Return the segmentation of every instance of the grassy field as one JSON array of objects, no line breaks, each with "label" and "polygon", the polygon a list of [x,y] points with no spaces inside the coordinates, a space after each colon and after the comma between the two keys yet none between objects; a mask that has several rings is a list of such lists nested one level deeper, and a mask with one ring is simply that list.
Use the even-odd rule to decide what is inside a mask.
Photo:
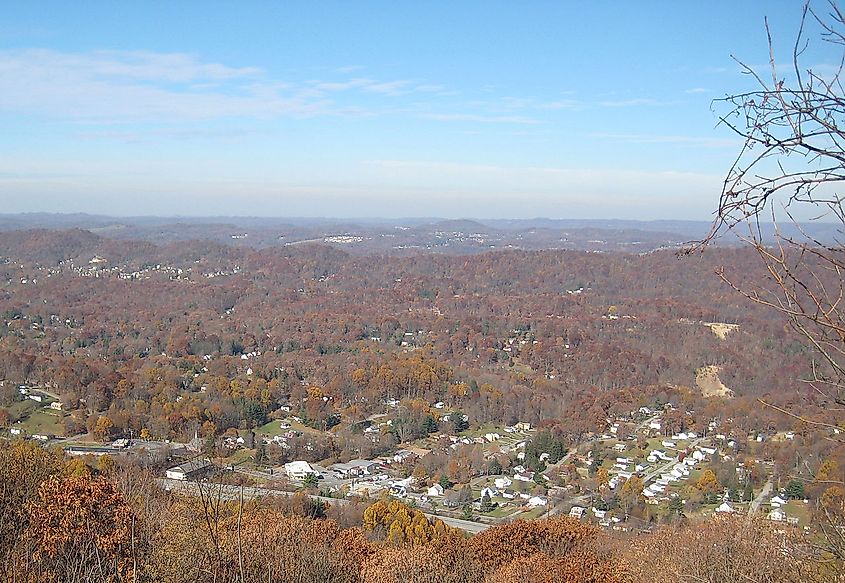
[{"label": "grassy field", "polygon": [[786,504],[785,509],[788,516],[799,518],[799,526],[803,527],[809,525],[811,521],[811,515],[809,505],[800,500],[791,500]]},{"label": "grassy field", "polygon": [[43,408],[37,403],[28,400],[13,404],[9,409],[13,418],[21,418],[18,423],[13,424],[13,427],[21,428],[26,431],[28,435],[37,434],[48,434],[60,436],[64,436],[65,432],[63,421],[63,413]]}]

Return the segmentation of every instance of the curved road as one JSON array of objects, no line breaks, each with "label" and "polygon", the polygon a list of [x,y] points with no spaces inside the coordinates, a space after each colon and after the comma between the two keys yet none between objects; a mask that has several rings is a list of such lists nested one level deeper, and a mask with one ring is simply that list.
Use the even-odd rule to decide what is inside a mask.
[{"label": "curved road", "polygon": [[[215,488],[214,495],[218,495],[217,488],[220,488],[219,495],[226,500],[238,500],[241,495],[241,487],[233,485],[222,485],[160,478],[156,481],[164,490],[180,492],[195,496],[199,496],[199,489],[201,485],[207,485]],[[492,525],[426,513],[422,513],[427,517],[441,520],[450,527],[461,529],[474,534],[481,532],[491,527]],[[256,498],[274,496],[289,496],[293,493],[259,487],[243,486],[243,498]],[[345,504],[351,501],[340,498],[331,498],[311,495],[311,498],[323,501],[332,504]]]}]

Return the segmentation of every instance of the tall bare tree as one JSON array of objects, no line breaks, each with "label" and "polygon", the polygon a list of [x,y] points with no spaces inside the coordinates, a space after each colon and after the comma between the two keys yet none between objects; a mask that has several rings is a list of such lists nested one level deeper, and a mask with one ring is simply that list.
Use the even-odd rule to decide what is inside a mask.
[{"label": "tall bare tree", "polygon": [[[752,300],[780,311],[807,341],[815,357],[812,376],[807,384],[838,412],[845,406],[845,252],[842,243],[845,215],[840,183],[845,181],[845,89],[841,83],[845,61],[845,15],[831,2],[827,11],[819,14],[808,4],[804,6],[789,65],[781,68],[775,57],[775,47],[766,21],[769,44],[769,66],[765,74],[738,60],[743,72],[754,80],[756,88],[714,101],[721,122],[745,141],[725,179],[714,223],[705,243],[724,235],[738,236],[757,250],[767,269],[769,282],[758,285],[741,284],[720,272],[721,277]],[[837,62],[804,69],[801,60],[816,43],[835,50]],[[806,418],[806,423],[838,430],[838,424]]]},{"label": "tall bare tree", "polygon": [[[842,190],[845,179],[845,89],[842,78],[845,65],[845,15],[833,1],[821,6],[804,5],[788,63],[781,65],[767,20],[765,24],[768,40],[768,65],[757,69],[736,58],[743,72],[753,81],[753,89],[714,101],[721,122],[743,139],[743,145],[725,179],[716,217],[705,244],[721,236],[739,237],[757,251],[767,271],[767,281],[752,283],[720,272],[720,277],[751,300],[780,312],[805,340],[812,358],[812,372],[802,381],[825,415],[806,415],[799,409],[762,402],[812,427],[826,439],[845,444],[845,288],[845,249],[842,244],[845,219]],[[830,496],[834,503],[825,510],[825,555],[845,565],[845,508],[842,496]],[[842,475],[829,479],[841,491]]]}]

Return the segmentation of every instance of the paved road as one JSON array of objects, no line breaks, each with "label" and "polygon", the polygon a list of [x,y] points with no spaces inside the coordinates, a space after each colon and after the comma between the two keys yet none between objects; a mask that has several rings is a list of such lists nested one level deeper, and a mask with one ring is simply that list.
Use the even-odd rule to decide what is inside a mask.
[{"label": "paved road", "polygon": [[772,490],[773,486],[773,482],[771,476],[763,487],[760,493],[755,497],[750,506],[748,514],[750,519],[751,515],[757,512],[764,499]]},{"label": "paved road", "polygon": [[[478,533],[488,529],[492,525],[425,513],[426,517],[439,519],[449,526],[461,529],[471,533]],[[157,480],[160,486],[166,490],[183,492],[192,495],[199,495],[199,483],[161,478]],[[252,487],[244,486],[243,491],[244,498],[255,498],[273,496],[290,496],[292,493],[258,487]],[[214,495],[217,495],[217,487],[221,487],[220,496],[227,500],[238,500],[241,495],[241,487],[232,485],[214,486]],[[340,498],[330,498],[312,495],[313,499],[321,500],[330,504],[345,504],[351,501]]]}]

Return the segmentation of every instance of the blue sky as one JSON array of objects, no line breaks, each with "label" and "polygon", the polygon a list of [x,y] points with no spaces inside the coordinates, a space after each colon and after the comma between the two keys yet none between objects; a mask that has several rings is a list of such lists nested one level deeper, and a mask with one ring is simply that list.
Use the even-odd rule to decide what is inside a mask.
[{"label": "blue sky", "polygon": [[[0,25],[0,212],[83,212],[125,215],[378,216],[621,218],[709,219],[723,178],[741,143],[716,121],[711,100],[752,86],[729,55],[762,67],[768,58],[763,17],[767,15],[782,58],[788,57],[800,17],[799,2],[278,2],[23,2],[4,7]],[[813,65],[834,63],[839,54],[829,47],[813,46]]]}]

